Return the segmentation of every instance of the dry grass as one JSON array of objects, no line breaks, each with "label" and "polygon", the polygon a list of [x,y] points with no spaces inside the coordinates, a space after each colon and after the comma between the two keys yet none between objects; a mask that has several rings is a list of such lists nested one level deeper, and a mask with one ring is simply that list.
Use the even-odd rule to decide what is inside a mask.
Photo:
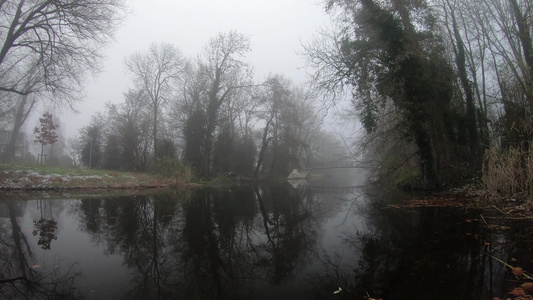
[{"label": "dry grass", "polygon": [[512,197],[516,198],[531,199],[533,195],[533,146],[527,150],[523,150],[514,148],[509,149],[502,153],[496,149],[491,149],[486,151],[484,163],[482,180],[485,188],[493,197],[504,198],[508,198]]}]

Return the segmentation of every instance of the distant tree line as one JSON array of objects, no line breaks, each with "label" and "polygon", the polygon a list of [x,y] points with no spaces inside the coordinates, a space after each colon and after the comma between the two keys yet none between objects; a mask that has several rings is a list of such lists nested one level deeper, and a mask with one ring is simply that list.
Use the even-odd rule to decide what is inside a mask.
[{"label": "distant tree line", "polygon": [[[212,38],[195,60],[184,57],[176,46],[168,44],[152,44],[146,52],[135,54],[126,59],[126,66],[132,76],[134,87],[124,93],[124,101],[119,104],[108,104],[105,111],[93,117],[91,124],[81,129],[78,136],[66,142],[59,132],[59,141],[54,147],[41,145],[42,151],[47,153],[48,163],[63,161],[67,154],[76,166],[142,171],[154,168],[163,161],[190,166],[198,176],[208,178],[221,172],[233,171],[248,176],[258,176],[262,173],[286,175],[290,168],[299,167],[302,159],[311,158],[322,138],[331,139],[318,131],[321,123],[314,109],[311,93],[295,86],[281,75],[274,75],[261,82],[254,82],[252,68],[243,60],[251,45],[247,36],[234,32],[228,32]],[[125,0],[50,1],[46,0],[29,1],[7,0],[0,2],[0,26],[5,29],[0,34],[0,126],[12,132],[11,139],[2,154],[1,161],[16,163],[15,149],[20,130],[37,107],[58,108],[74,108],[77,101],[81,98],[82,86],[88,72],[99,72],[101,60],[100,49],[110,41],[125,15]]]},{"label": "distant tree line", "polygon": [[126,66],[133,78],[134,88],[124,93],[124,102],[117,104],[108,104],[105,112],[93,117],[92,123],[81,129],[77,139],[70,142],[80,150],[82,163],[92,168],[103,168],[133,171],[144,171],[158,167],[159,160],[169,164],[169,158],[191,168],[198,177],[209,178],[225,172],[232,172],[249,177],[270,176],[287,176],[293,168],[301,168],[302,164],[320,156],[319,146],[328,138],[321,130],[322,120],[314,106],[316,102],[311,94],[280,75],[272,75],[261,82],[254,82],[251,66],[245,62],[245,54],[251,49],[248,37],[233,31],[219,34],[210,40],[196,59],[186,59],[176,46],[169,44],[152,44],[147,51],[134,54],[126,59]]},{"label": "distant tree line", "polygon": [[305,46],[305,54],[309,63],[315,70],[313,77],[314,88],[336,101],[347,91],[352,97],[353,109],[367,132],[363,145],[372,151],[388,166],[394,170],[415,168],[414,177],[421,179],[419,185],[435,187],[461,178],[479,175],[482,170],[484,154],[490,147],[528,149],[531,143],[533,124],[533,46],[531,34],[533,7],[528,0],[328,0],[325,7],[335,21],[332,28],[323,30],[316,38]]},{"label": "distant tree line", "polygon": [[[517,170],[533,174],[529,164],[532,146],[533,81],[532,4],[525,0],[327,0],[323,4],[334,20],[331,28],[322,30],[314,39],[305,45],[303,54],[313,69],[310,88],[297,87],[282,75],[272,75],[261,81],[253,78],[252,67],[244,59],[251,46],[248,37],[233,31],[219,34],[210,40],[195,59],[187,58],[173,44],[156,44],[126,59],[126,66],[132,76],[133,88],[125,92],[122,104],[111,104],[68,143],[70,156],[78,163],[91,167],[142,171],[154,168],[165,159],[189,166],[199,177],[210,178],[222,172],[234,171],[249,176],[284,174],[308,161],[324,156],[322,144],[335,142],[321,131],[321,122],[316,95],[321,92],[326,106],[335,105],[347,95],[351,98],[350,117],[356,116],[367,134],[355,144],[345,143],[353,150],[359,147],[382,162],[395,181],[427,187],[435,187],[469,178],[479,178],[480,173],[499,169],[486,164],[501,164],[491,149],[491,159],[485,155],[488,149],[497,148],[499,152],[518,151]],[[0,1],[1,24],[6,30],[0,33],[0,124],[13,130],[6,157],[13,162],[15,140],[22,126],[39,101],[61,107],[72,107],[79,97],[86,71],[98,71],[100,60],[97,49],[108,42],[124,15],[124,0],[58,2],[59,1]],[[533,186],[533,175],[520,179],[525,186]]]}]

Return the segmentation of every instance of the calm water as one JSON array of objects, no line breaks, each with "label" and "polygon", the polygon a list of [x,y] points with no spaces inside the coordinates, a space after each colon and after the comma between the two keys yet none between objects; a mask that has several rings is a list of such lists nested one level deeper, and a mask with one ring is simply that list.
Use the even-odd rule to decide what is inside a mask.
[{"label": "calm water", "polygon": [[[0,208],[0,297],[15,299],[179,299],[363,299],[367,294],[375,298],[396,299],[489,299],[494,296],[505,297],[517,280],[495,257],[533,271],[531,260],[531,226],[515,223],[503,227],[489,212],[451,208],[404,209],[387,206],[394,197],[366,187],[319,187],[294,188],[287,183],[276,186],[244,186],[230,190],[202,189],[182,191],[164,191],[149,195],[51,200],[44,195],[25,200],[15,194],[1,194]],[[487,227],[480,215],[492,226]]]}]

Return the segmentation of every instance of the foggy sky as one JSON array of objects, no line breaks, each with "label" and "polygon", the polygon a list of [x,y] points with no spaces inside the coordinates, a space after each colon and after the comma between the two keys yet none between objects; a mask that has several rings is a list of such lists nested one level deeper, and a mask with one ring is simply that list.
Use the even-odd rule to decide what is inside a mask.
[{"label": "foggy sky", "polygon": [[[198,0],[192,1],[160,0],[127,0],[130,13],[116,34],[115,41],[103,49],[105,57],[102,72],[94,78],[89,77],[86,87],[86,99],[76,107],[79,113],[63,112],[61,116],[64,133],[68,136],[76,134],[79,128],[88,125],[91,117],[98,111],[103,112],[105,102],[119,103],[123,102],[123,93],[134,86],[124,64],[124,59],[139,51],[145,52],[151,43],[171,43],[180,49],[187,58],[195,58],[211,38],[220,32],[236,31],[250,37],[252,51],[248,53],[246,60],[255,70],[254,74],[255,81],[260,81],[270,74],[283,74],[295,83],[303,83],[305,79],[304,61],[296,52],[301,50],[302,43],[306,43],[318,29],[327,25],[329,20],[319,0],[274,0],[266,1],[244,0]],[[32,129],[35,124],[28,124]]]}]

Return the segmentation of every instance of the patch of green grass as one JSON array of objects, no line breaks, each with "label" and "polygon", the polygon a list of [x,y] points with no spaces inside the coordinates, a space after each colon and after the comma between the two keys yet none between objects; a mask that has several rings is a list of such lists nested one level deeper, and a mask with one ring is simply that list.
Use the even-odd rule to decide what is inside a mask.
[{"label": "patch of green grass", "polygon": [[74,176],[78,176],[101,175],[108,174],[112,171],[104,170],[91,169],[73,168],[62,167],[42,166],[14,165],[7,164],[0,164],[0,171],[14,171],[18,170],[23,171],[32,171],[42,175],[47,174],[53,174]]},{"label": "patch of green grass", "polygon": [[70,189],[114,189],[168,187],[178,186],[184,183],[176,178],[165,178],[160,175],[136,172],[123,172],[111,170],[102,170],[54,167],[42,166],[29,166],[7,165],[0,165],[0,185],[5,189],[30,189],[40,188],[45,189],[49,188]]},{"label": "patch of green grass", "polygon": [[205,183],[206,185],[214,187],[220,187],[225,186],[229,187],[232,186],[237,185],[237,183],[231,179],[226,176],[220,175],[222,176],[218,176]]}]

